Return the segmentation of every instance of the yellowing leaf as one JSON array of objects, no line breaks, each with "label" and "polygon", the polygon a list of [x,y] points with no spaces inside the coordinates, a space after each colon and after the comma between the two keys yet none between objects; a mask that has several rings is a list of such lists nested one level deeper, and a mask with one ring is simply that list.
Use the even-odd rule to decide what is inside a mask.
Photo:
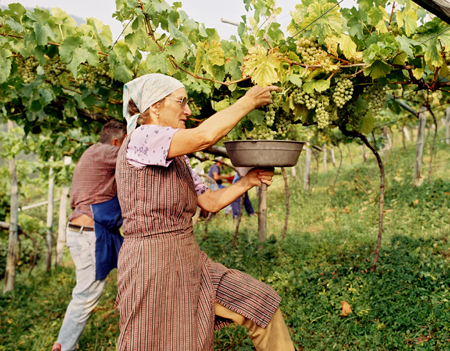
[{"label": "yellowing leaf", "polygon": [[334,36],[330,37],[327,37],[325,40],[325,45],[327,48],[329,53],[334,54],[332,55],[338,56],[337,50],[338,46],[338,38]]},{"label": "yellowing leaf", "polygon": [[404,21],[404,16],[402,12],[400,11],[398,11],[395,13],[398,26],[399,27],[403,27]]},{"label": "yellowing leaf", "polygon": [[432,70],[442,65],[443,61],[441,54],[441,51],[440,44],[437,39],[438,38],[433,38],[429,43],[425,51],[425,56],[424,54],[425,59],[429,65],[431,65]]},{"label": "yellowing leaf", "polygon": [[249,49],[248,55],[243,60],[242,71],[243,77],[250,76],[253,82],[263,87],[276,82],[280,80],[281,64],[284,58],[284,55],[278,52],[278,49],[271,49],[268,54],[267,51],[262,45],[258,44]]},{"label": "yellowing leaf", "polygon": [[208,41],[203,42],[197,42],[197,53],[196,58],[195,75],[200,71],[200,69],[204,70],[214,78],[213,65],[220,66],[225,64],[224,52],[219,41],[214,40]]},{"label": "yellowing leaf", "polygon": [[404,19],[405,23],[405,31],[407,36],[409,36],[414,32],[417,27],[417,15],[416,11],[412,10],[406,11]]},{"label": "yellowing leaf", "polygon": [[360,52],[356,52],[354,55],[354,59],[357,61],[362,61],[363,53],[364,52],[358,51]]},{"label": "yellowing leaf", "polygon": [[356,53],[356,50],[357,46],[352,40],[350,36],[343,33],[339,39],[339,44],[340,48],[344,54],[347,59],[352,59]]},{"label": "yellowing leaf", "polygon": [[413,69],[413,75],[417,80],[418,78],[418,80],[422,78],[424,74],[424,69],[422,68],[417,68]]},{"label": "yellowing leaf", "polygon": [[396,55],[393,61],[394,64],[401,65],[405,65],[408,57],[407,53],[403,51]]},{"label": "yellowing leaf", "polygon": [[383,34],[388,32],[388,30],[384,20],[380,21],[376,26],[376,28],[380,33],[384,33]]}]

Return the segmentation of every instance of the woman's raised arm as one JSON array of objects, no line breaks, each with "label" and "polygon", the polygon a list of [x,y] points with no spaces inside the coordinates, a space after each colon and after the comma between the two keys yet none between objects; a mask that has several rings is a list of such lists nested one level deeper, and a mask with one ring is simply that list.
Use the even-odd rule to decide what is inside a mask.
[{"label": "woman's raised arm", "polygon": [[263,88],[258,86],[254,86],[241,98],[237,102],[225,109],[213,115],[196,128],[186,129],[181,129],[174,134],[168,154],[168,159],[192,153],[203,150],[215,144],[226,135],[244,117],[256,108],[267,105],[272,103],[270,92],[279,89],[275,86],[267,86]]}]

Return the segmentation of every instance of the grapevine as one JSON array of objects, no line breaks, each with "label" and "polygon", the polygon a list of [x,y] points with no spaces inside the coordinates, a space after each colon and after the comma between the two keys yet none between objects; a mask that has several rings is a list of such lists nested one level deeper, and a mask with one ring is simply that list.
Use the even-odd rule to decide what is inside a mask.
[{"label": "grapevine", "polygon": [[35,57],[31,56],[25,59],[21,56],[19,56],[16,61],[18,65],[18,71],[19,75],[23,80],[25,84],[28,84],[32,82],[36,79],[37,75],[37,67],[39,66],[39,62]]},{"label": "grapevine", "polygon": [[385,104],[386,100],[386,92],[385,92],[380,84],[376,84],[371,87],[366,87],[363,92],[367,94],[367,99],[369,102],[369,110],[371,110],[374,116],[378,115],[383,108]]},{"label": "grapevine", "polygon": [[297,53],[301,55],[304,63],[308,65],[321,65],[322,69],[326,72],[330,72],[334,69],[334,65],[331,58],[328,56],[327,52],[321,49],[319,44],[305,37],[301,37],[296,43],[297,47]]},{"label": "grapevine", "polygon": [[59,76],[65,71],[67,71],[67,67],[61,60],[59,56],[55,56],[52,58],[47,60],[44,66],[43,66],[45,73],[46,77],[50,80],[51,84],[55,85],[56,86],[60,86],[60,81]]},{"label": "grapevine", "polygon": [[346,79],[339,81],[336,86],[335,90],[333,94],[333,98],[335,103],[338,108],[342,108],[352,97],[354,89],[353,88],[353,84],[350,79]]}]

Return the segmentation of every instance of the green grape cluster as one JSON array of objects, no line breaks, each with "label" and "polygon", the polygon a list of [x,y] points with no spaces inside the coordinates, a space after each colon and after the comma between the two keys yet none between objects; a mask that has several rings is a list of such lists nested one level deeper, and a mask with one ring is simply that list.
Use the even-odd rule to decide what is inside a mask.
[{"label": "green grape cluster", "polygon": [[316,109],[316,119],[318,124],[318,128],[320,129],[324,129],[330,125],[331,120],[329,112],[327,110],[328,105],[324,103],[319,103],[318,107]]},{"label": "green grape cluster", "polygon": [[310,110],[314,109],[318,105],[318,101],[314,95],[311,95],[299,89],[295,89],[292,94],[293,99],[294,103],[300,105],[304,105]]},{"label": "green grape cluster", "polygon": [[352,81],[348,79],[343,79],[337,83],[333,96],[334,102],[338,108],[343,108],[344,105],[352,98],[353,92],[354,90]]},{"label": "green grape cluster", "polygon": [[67,66],[61,61],[60,56],[57,55],[50,59],[48,59],[43,67],[45,72],[46,78],[50,81],[52,85],[60,86],[60,82],[59,75],[65,71],[67,71]]},{"label": "green grape cluster", "polygon": [[252,139],[261,140],[273,140],[277,134],[277,132],[271,129],[263,122],[262,125],[258,126],[251,131],[249,133],[247,136]]},{"label": "green grape cluster", "polygon": [[383,88],[380,84],[376,84],[371,87],[366,87],[363,92],[367,94],[367,98],[369,107],[369,110],[371,110],[374,116],[378,115],[383,108],[385,104],[386,100],[386,93]]},{"label": "green grape cluster", "polygon": [[359,111],[359,113],[354,105],[351,105],[347,107],[346,115],[348,119],[347,125],[349,126],[351,130],[358,130],[361,124],[361,122],[365,115],[365,111]]},{"label": "green grape cluster", "polygon": [[109,71],[109,67],[108,58],[107,56],[101,56],[99,59],[100,64],[98,68],[98,74],[101,76],[107,76]]},{"label": "green grape cluster", "polygon": [[96,67],[90,65],[86,65],[85,68],[85,72],[83,76],[84,83],[89,90],[93,89],[97,83],[99,79],[99,75],[98,70]]},{"label": "green grape cluster", "polygon": [[305,37],[301,37],[296,43],[297,47],[296,46],[297,53],[301,55],[303,62],[307,65],[319,65],[327,72],[333,71],[333,63],[332,59],[328,56],[327,52],[322,49],[318,43],[309,39]]},{"label": "green grape cluster", "polygon": [[98,67],[95,67],[91,65],[86,64],[84,67],[84,72],[80,78],[84,81],[84,83],[89,90],[93,89],[98,82],[105,78],[102,77],[107,76],[109,69],[109,65],[106,57],[101,56],[99,60],[100,63]]},{"label": "green grape cluster", "polygon": [[37,76],[37,67],[39,66],[39,62],[35,57],[31,56],[25,59],[21,56],[19,56],[16,61],[18,65],[18,70],[19,76],[23,79],[24,83],[28,84],[35,80]]},{"label": "green grape cluster", "polygon": [[265,113],[265,121],[268,127],[269,125],[269,127],[273,126],[275,119],[276,113],[271,104]]},{"label": "green grape cluster", "polygon": [[275,128],[277,131],[277,135],[283,138],[285,138],[288,132],[291,125],[291,122],[289,118],[286,114],[282,114],[281,113],[280,118],[278,118],[275,124]]}]

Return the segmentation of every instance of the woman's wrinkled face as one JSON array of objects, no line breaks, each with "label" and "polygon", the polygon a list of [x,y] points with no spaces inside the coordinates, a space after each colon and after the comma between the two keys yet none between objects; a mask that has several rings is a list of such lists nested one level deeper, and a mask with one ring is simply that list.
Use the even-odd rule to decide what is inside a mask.
[{"label": "woman's wrinkled face", "polygon": [[185,129],[186,125],[187,117],[191,115],[192,113],[188,104],[185,104],[182,108],[181,104],[183,99],[187,99],[187,94],[185,88],[180,88],[165,98],[163,101],[159,111],[159,125],[164,126],[181,129]]}]

